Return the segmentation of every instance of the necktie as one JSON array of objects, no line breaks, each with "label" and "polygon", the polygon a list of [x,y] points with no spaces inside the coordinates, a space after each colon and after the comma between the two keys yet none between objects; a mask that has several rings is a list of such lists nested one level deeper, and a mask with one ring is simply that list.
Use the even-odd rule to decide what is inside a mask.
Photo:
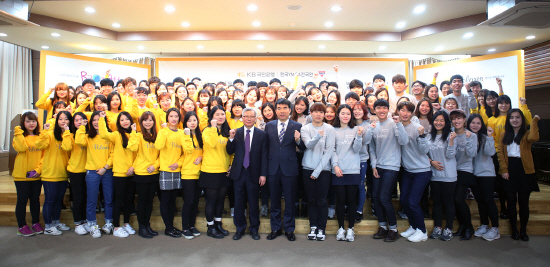
[{"label": "necktie", "polygon": [[249,153],[250,149],[250,130],[246,130],[245,143],[245,154],[243,164],[244,169],[249,167],[250,160],[249,156],[250,157]]},{"label": "necktie", "polygon": [[280,143],[282,143],[285,132],[286,132],[285,125],[284,123],[281,123],[281,127],[282,127],[280,132],[279,135],[279,139]]}]

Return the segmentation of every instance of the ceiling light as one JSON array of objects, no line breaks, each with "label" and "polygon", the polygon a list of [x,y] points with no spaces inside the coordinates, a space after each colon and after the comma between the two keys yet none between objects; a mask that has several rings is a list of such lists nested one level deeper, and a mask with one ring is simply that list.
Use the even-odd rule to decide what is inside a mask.
[{"label": "ceiling light", "polygon": [[256,11],[257,10],[257,6],[253,4],[251,4],[246,8],[250,11]]},{"label": "ceiling light", "polygon": [[85,49],[92,50],[105,50],[105,48],[97,46],[91,45],[79,44],[75,46]]},{"label": "ceiling light", "polygon": [[426,8],[425,7],[424,5],[419,5],[421,6],[416,6],[418,7],[414,8],[414,13],[419,14],[424,12]]},{"label": "ceiling light", "polygon": [[137,48],[140,50],[142,50],[146,48],[142,45],[139,45]]},{"label": "ceiling light", "polygon": [[203,45],[199,45],[198,44],[197,49],[202,49],[205,47]]},{"label": "ceiling light", "polygon": [[465,39],[467,39],[472,37],[475,35],[471,32],[469,32],[463,35],[464,40]]},{"label": "ceiling light", "polygon": [[332,27],[333,25],[333,23],[329,21],[330,22],[326,22],[325,25],[327,27]]},{"label": "ceiling light", "polygon": [[291,27],[295,27],[296,25],[296,23],[290,23],[290,24]]},{"label": "ceiling light", "polygon": [[190,25],[190,23],[186,22],[184,22],[180,25],[184,27],[189,27]]},{"label": "ceiling light", "polygon": [[87,13],[94,13],[96,10],[94,8],[90,7],[86,7],[85,10]]},{"label": "ceiling light", "polygon": [[258,27],[262,24],[258,21],[254,21],[252,24],[253,26]]},{"label": "ceiling light", "polygon": [[533,39],[536,37],[533,35],[529,35],[531,36],[527,36],[526,39],[530,39],[528,40]]},{"label": "ceiling light", "polygon": [[384,50],[388,47],[384,46],[381,46],[380,45],[379,50]]},{"label": "ceiling light", "polygon": [[487,51],[489,52],[494,52],[497,50],[494,48],[492,48]]},{"label": "ceiling light", "polygon": [[5,33],[0,33],[0,37],[6,37],[9,36]]},{"label": "ceiling light", "polygon": [[438,46],[434,49],[437,51],[442,51],[444,48],[444,46]]},{"label": "ceiling light", "polygon": [[56,32],[52,33],[51,32],[51,36],[55,37],[59,37],[61,35],[58,33],[54,33]]},{"label": "ceiling light", "polygon": [[318,48],[321,49],[325,49],[325,45],[319,45]]},{"label": "ceiling light", "polygon": [[339,6],[333,6],[331,9],[332,11],[337,12],[341,10],[342,8]]},{"label": "ceiling light", "polygon": [[165,7],[165,11],[170,13],[175,11],[175,7],[171,6],[172,5],[168,5]]},{"label": "ceiling light", "polygon": [[261,45],[261,44],[256,47],[259,49],[263,49],[264,47],[264,45]]},{"label": "ceiling light", "polygon": [[291,5],[287,6],[287,9],[289,10],[298,11],[296,10],[301,10],[302,8],[302,6],[298,5]]},{"label": "ceiling light", "polygon": [[47,46],[41,46],[42,49],[49,49],[49,47]]},{"label": "ceiling light", "polygon": [[396,28],[401,28],[405,27],[406,23],[404,22],[400,22],[396,24]]},{"label": "ceiling light", "polygon": [[112,27],[119,28],[121,25],[118,23],[114,23],[113,22]]}]

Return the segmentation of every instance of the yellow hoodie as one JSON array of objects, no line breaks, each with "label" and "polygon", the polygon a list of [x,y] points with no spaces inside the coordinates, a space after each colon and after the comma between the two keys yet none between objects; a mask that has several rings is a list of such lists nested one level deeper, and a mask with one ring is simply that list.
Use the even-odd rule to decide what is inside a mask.
[{"label": "yellow hoodie", "polygon": [[26,137],[23,135],[24,131],[19,127],[21,126],[16,126],[14,130],[14,137],[12,143],[12,145],[17,153],[15,160],[14,167],[12,175],[14,177],[14,181],[36,181],[41,179],[39,178],[26,178],[27,173],[34,170],[38,173],[42,173],[42,160],[44,151],[36,147],[35,144],[41,138],[36,135],[27,135]]},{"label": "yellow hoodie", "polygon": [[41,177],[41,181],[53,182],[68,181],[68,175],[67,168],[69,157],[68,152],[62,149],[62,141],[55,140],[54,134],[54,130],[53,129],[46,131],[41,131],[40,138],[35,144],[36,147],[44,150],[43,167]]},{"label": "yellow hoodie", "polygon": [[184,152],[183,165],[181,169],[181,179],[199,179],[199,176],[201,168],[201,164],[202,162],[196,165],[194,162],[198,157],[202,157],[203,153],[202,147],[201,149],[195,134],[192,140],[190,135],[185,135],[185,133],[182,137],[182,141]]},{"label": "yellow hoodie", "polygon": [[112,168],[113,164],[113,156],[111,152],[114,150],[113,146],[110,142],[102,139],[98,133],[94,138],[89,138],[86,132],[86,128],[83,124],[76,132],[75,142],[77,145],[86,146],[87,148],[87,159],[85,167],[86,170],[91,170],[95,171],[108,165],[108,169]]},{"label": "yellow hoodie", "polygon": [[[112,132],[108,132],[105,120],[99,119],[99,134],[102,138],[110,143],[114,145],[113,171],[113,177],[128,177],[127,173],[128,169],[132,167],[134,160],[136,156],[136,153],[128,149],[123,147],[123,142],[122,137],[120,132],[116,131]],[[130,135],[131,134],[127,134],[129,140]]]},{"label": "yellow hoodie", "polygon": [[[155,146],[160,152],[160,171],[171,172],[180,172],[183,162],[182,139],[182,135],[184,135],[184,131],[180,129],[173,131],[167,127],[163,129],[157,134],[157,138],[155,142]],[[179,164],[177,168],[172,170],[168,167],[175,163]]]},{"label": "yellow hoodie", "polygon": [[65,131],[62,136],[63,138],[62,145],[62,149],[66,151],[70,152],[70,156],[67,168],[68,171],[72,173],[82,173],[86,172],[85,166],[87,157],[86,158],[87,148],[88,147],[75,144],[74,137],[72,133]]},{"label": "yellow hoodie", "polygon": [[203,159],[201,169],[202,172],[213,173],[220,173],[227,172],[229,168],[230,162],[230,157],[226,151],[226,146],[229,139],[218,134],[218,128],[208,127],[202,132],[203,142]]},{"label": "yellow hoodie", "polygon": [[[159,156],[159,150],[156,148],[154,143],[148,142],[143,139],[143,133],[131,132],[130,137],[127,148],[132,151],[137,152],[137,155],[133,163],[135,174],[145,176],[147,175],[158,174],[159,172],[160,161]],[[150,174],[146,169],[150,166],[154,166],[155,170]]]},{"label": "yellow hoodie", "polygon": [[[48,119],[52,118],[53,114],[53,106],[52,99],[50,98],[51,92],[48,90],[43,94],[35,104],[37,108],[42,109],[47,111],[47,119]],[[75,104],[71,102],[69,102],[73,111],[75,111]]]}]

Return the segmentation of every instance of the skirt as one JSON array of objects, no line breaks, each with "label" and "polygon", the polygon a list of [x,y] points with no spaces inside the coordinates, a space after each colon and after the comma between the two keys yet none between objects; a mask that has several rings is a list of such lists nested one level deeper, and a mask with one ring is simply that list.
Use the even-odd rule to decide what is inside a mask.
[{"label": "skirt", "polygon": [[222,188],[231,186],[231,179],[227,177],[227,173],[226,172],[222,173],[210,173],[202,172],[200,173],[199,182],[199,186],[203,188]]},{"label": "skirt", "polygon": [[344,174],[343,177],[338,177],[334,174],[332,174],[331,185],[357,185],[361,183],[361,175],[359,174]]},{"label": "skirt", "polygon": [[159,179],[160,189],[163,190],[168,190],[181,189],[181,173],[179,172],[169,172],[161,171],[160,174]]},{"label": "skirt", "polygon": [[509,180],[502,179],[502,185],[505,192],[509,192],[511,193],[515,192],[524,193],[530,193],[534,191],[539,192],[539,187],[536,178],[535,174],[525,174],[524,168],[522,163],[521,158],[509,157],[508,162]]},{"label": "skirt", "polygon": [[475,177],[472,173],[464,171],[457,171],[457,185],[469,186],[473,186],[475,182]]}]

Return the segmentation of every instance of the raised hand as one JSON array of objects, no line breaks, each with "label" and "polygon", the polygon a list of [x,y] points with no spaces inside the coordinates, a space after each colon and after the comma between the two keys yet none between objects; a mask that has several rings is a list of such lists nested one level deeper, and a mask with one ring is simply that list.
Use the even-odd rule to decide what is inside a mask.
[{"label": "raised hand", "polygon": [[131,126],[132,131],[137,131],[137,126],[134,122]]},{"label": "raised hand", "polygon": [[423,135],[425,131],[425,128],[422,126],[418,127],[417,130],[419,135]]},{"label": "raised hand", "polygon": [[189,128],[185,128],[184,130],[184,134],[186,135],[190,135],[190,129]]},{"label": "raised hand", "polygon": [[208,107],[206,106],[202,108],[205,113],[208,113]]},{"label": "raised hand", "polygon": [[48,123],[44,124],[44,128],[43,126],[44,130],[49,130],[50,129],[50,125],[51,124]]},{"label": "raised hand", "polygon": [[294,137],[294,138],[297,143],[300,139],[300,135],[301,136],[299,131],[295,130]]},{"label": "raised hand", "polygon": [[454,132],[451,132],[450,135],[450,139],[451,141],[455,139],[457,136],[458,135]]},{"label": "raised hand", "polygon": [[338,65],[334,65],[333,68],[336,73],[338,73],[339,69],[339,66]]},{"label": "raised hand", "polygon": [[535,114],[534,119],[539,119],[540,121],[540,118],[537,114],[536,116]]},{"label": "raised hand", "polygon": [[370,125],[371,128],[376,128],[377,122],[376,121],[372,121]]},{"label": "raised hand", "polygon": [[493,136],[494,130],[490,127],[488,127],[487,130],[487,136]]},{"label": "raised hand", "polygon": [[319,130],[318,133],[321,134],[319,135],[323,137],[324,135],[324,130]]},{"label": "raised hand", "polygon": [[161,128],[165,128],[169,125],[166,123],[162,123],[161,126]]},{"label": "raised hand", "polygon": [[236,130],[235,129],[231,129],[233,130],[230,130],[230,135],[229,139],[234,139],[236,134]]},{"label": "raised hand", "polygon": [[439,73],[440,72],[435,72],[434,74],[434,78],[437,78]]},{"label": "raised hand", "polygon": [[218,123],[218,121],[216,120],[211,120],[211,127],[215,127],[213,128],[217,127]]},{"label": "raised hand", "polygon": [[397,123],[401,122],[400,121],[400,120],[399,116],[394,116],[392,117],[394,122]]},{"label": "raised hand", "polygon": [[496,78],[496,81],[497,85],[501,86],[502,84],[502,79],[500,78]]},{"label": "raised hand", "polygon": [[465,133],[467,138],[470,138],[472,133],[470,131],[466,130]]},{"label": "raised hand", "polygon": [[358,136],[362,135],[363,131],[364,130],[362,126],[358,126],[357,136],[358,134]]},{"label": "raised hand", "polygon": [[526,99],[525,98],[521,98],[520,96],[520,104],[522,105],[526,105]]},{"label": "raised hand", "polygon": [[105,111],[101,111],[99,114],[100,117],[102,118],[106,117],[106,115]]}]

